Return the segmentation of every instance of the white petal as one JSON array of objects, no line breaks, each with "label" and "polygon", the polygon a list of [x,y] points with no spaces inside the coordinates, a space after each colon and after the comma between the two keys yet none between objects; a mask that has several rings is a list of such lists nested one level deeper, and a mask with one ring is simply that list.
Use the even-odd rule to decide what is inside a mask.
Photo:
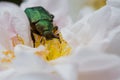
[{"label": "white petal", "polygon": [[[96,29],[97,32],[95,38],[94,36],[90,43],[90,45],[95,46],[93,47],[98,47],[98,48],[106,51],[106,47],[107,49],[107,51],[111,53],[115,53],[119,54],[119,50],[118,47],[119,49],[119,44],[117,43],[120,43],[116,40],[119,40],[119,33],[120,19],[117,17],[120,17],[120,15],[118,13],[120,12],[119,8],[115,8],[111,7],[110,10],[112,10],[108,13],[110,13],[110,17],[109,15],[108,18],[105,19],[108,20],[104,22],[107,22],[102,24],[104,24],[103,27],[104,25],[104,30],[100,30],[100,26],[98,32]],[[104,21],[104,17],[102,17],[103,19]],[[102,25],[100,24],[98,23],[98,25]],[[103,15],[102,12],[101,15]],[[99,13],[98,17],[100,15]],[[97,24],[96,26],[98,27]]]},{"label": "white petal", "polygon": [[9,77],[14,73],[14,69],[12,68],[5,68],[5,65],[2,69],[0,65],[0,80],[3,80]]},{"label": "white petal", "polygon": [[[1,2],[0,5],[0,11],[1,9],[0,14],[0,31],[1,29],[0,33],[2,37],[1,36],[0,43],[3,44],[1,45],[6,47],[4,48],[11,49],[12,44],[11,42],[11,38],[17,34],[18,34],[23,38],[26,45],[30,45],[30,29],[28,20],[24,12],[17,6],[11,3],[3,2]],[[4,33],[4,37],[3,35]]]},{"label": "white petal", "polygon": [[[120,79],[120,61],[119,57],[115,56],[116,55],[112,55],[104,54],[105,53],[95,51],[90,49],[85,48],[83,49],[77,49],[79,50],[75,53],[77,54],[74,54],[68,57],[64,57],[55,61],[51,62],[55,65],[58,66],[57,69],[60,69],[59,66],[63,67],[61,68],[66,70],[63,71],[67,70],[66,71],[70,68],[66,69],[68,68],[65,68],[65,65],[69,64],[73,65],[71,64],[75,64],[72,66],[78,65],[79,71],[78,69],[78,73],[77,70],[76,72],[77,66],[75,70],[74,67],[72,70],[71,68],[71,72],[69,72],[70,70],[68,71],[69,73],[67,76],[70,74],[72,74],[72,72],[77,75],[77,74],[79,75],[79,79],[77,80],[116,80]],[[62,70],[60,71],[58,70],[60,73],[65,75],[66,74],[61,72],[63,72]],[[74,78],[74,74],[72,77],[72,75],[69,77]],[[64,68],[63,66],[64,64]],[[71,67],[70,65],[69,67]]]},{"label": "white petal", "polygon": [[[88,16],[87,16],[81,20],[76,23],[71,29],[70,27],[71,34],[72,32],[74,36],[72,36],[68,34],[68,36],[69,36],[73,37],[71,39],[74,45],[78,41],[77,46],[79,45],[81,47],[91,47],[95,49],[106,51],[107,51],[111,53],[118,53],[119,55],[119,44],[117,44],[119,40],[119,35],[117,34],[119,34],[120,18],[119,19],[120,15],[120,9],[116,7],[113,7],[107,4],[107,5],[99,10]],[[77,40],[74,40],[75,39]]]},{"label": "white petal", "polygon": [[[100,38],[102,35],[102,33],[104,30],[105,29],[109,26],[106,26],[108,22],[105,21],[110,17],[110,8],[108,7],[104,7],[106,8],[103,8],[89,16],[86,17],[78,22],[74,25],[73,26],[71,29],[74,33],[77,33],[77,36],[83,41],[89,42],[92,38],[93,40],[93,37],[97,35],[98,32],[98,34],[101,33],[100,36],[101,34]],[[83,42],[82,42],[80,43],[85,43]]]},{"label": "white petal", "polygon": [[[69,9],[70,7],[69,15],[70,13],[73,19],[74,20],[80,19],[79,18],[78,14],[79,16],[79,11],[84,7],[82,6],[86,6],[85,5],[88,0],[69,0],[69,6],[70,4]],[[81,15],[80,14],[80,16],[81,16]]]},{"label": "white petal", "polygon": [[93,8],[89,7],[84,7],[86,8],[82,8],[79,13],[79,15],[80,19],[88,15],[92,14],[95,10]]},{"label": "white petal", "polygon": [[0,80],[8,80],[9,77],[9,80],[63,80],[61,76],[55,71],[55,69],[46,62],[44,61],[39,57],[34,54],[36,51],[40,51],[45,49],[43,48],[45,47],[41,46],[37,48],[32,48],[27,46],[21,45],[17,45],[14,50],[16,56],[12,63],[10,64],[12,68],[7,68],[9,69],[4,70],[5,67],[3,65],[3,70],[1,66],[0,67],[0,71],[1,77],[0,75]]},{"label": "white petal", "polygon": [[42,47],[42,46],[38,48],[33,48],[22,45],[17,45],[14,50],[16,56],[14,60],[13,61],[11,66],[15,68],[17,71],[22,72],[29,72],[36,71],[45,72],[49,72],[53,71],[52,67],[48,64],[46,63],[48,62],[46,62],[41,58],[36,55],[35,54],[36,51],[41,51],[45,49]]},{"label": "white petal", "polygon": [[78,68],[76,64],[59,64],[54,66],[56,70],[64,79],[65,80],[78,80]]},{"label": "white petal", "polygon": [[120,31],[120,26],[116,28],[110,31],[110,32],[104,43],[105,45],[106,43],[105,47],[106,46],[104,50],[109,53],[115,53],[113,54],[117,53],[115,54],[120,55],[120,48],[119,50],[120,44],[119,43],[120,37],[120,33],[119,35]]},{"label": "white petal", "polygon": [[107,0],[107,4],[114,7],[119,7],[120,9],[120,0]]},{"label": "white petal", "polygon": [[[120,78],[119,76],[120,74],[120,62],[119,64],[120,60],[119,57],[117,57],[113,55],[109,55],[101,54],[103,55],[99,55],[88,57],[85,58],[87,59],[83,59],[83,60],[79,62],[79,79],[82,80],[116,80]],[[84,52],[83,54],[85,54]]]},{"label": "white petal", "polygon": [[[16,75],[8,79],[11,80],[64,80],[58,75],[54,74],[50,73],[52,74],[48,73],[38,73],[32,72],[34,73],[30,73],[20,74]],[[6,80],[8,80],[7,78]]]}]

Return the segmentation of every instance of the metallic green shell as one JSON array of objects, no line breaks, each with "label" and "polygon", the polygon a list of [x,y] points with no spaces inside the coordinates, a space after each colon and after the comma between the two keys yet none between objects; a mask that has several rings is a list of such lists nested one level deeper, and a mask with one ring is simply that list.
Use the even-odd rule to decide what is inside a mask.
[{"label": "metallic green shell", "polygon": [[46,20],[52,21],[53,19],[53,15],[51,14],[46,10],[42,7],[38,6],[40,7],[35,7],[27,8],[25,11],[25,12],[27,15],[31,23],[36,23],[37,21],[45,19]]},{"label": "metallic green shell", "polygon": [[[57,26],[54,26],[53,23],[53,18],[55,17],[42,7],[38,6],[40,7],[35,7],[27,8],[25,11],[26,14],[31,24],[31,30],[32,34],[34,33],[38,33],[36,34],[43,36],[47,39],[58,38],[54,33],[53,33]],[[33,35],[32,35],[31,35],[33,39],[34,41]]]}]

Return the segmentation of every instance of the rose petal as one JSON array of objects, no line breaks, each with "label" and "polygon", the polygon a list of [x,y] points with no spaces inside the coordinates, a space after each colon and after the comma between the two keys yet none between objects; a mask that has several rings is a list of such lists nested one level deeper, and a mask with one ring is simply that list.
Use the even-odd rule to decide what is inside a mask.
[{"label": "rose petal", "polygon": [[[38,73],[32,72],[34,73],[28,73],[15,75],[14,77],[8,79],[11,80],[63,80],[59,75],[47,73]],[[7,80],[7,79],[6,78],[6,80]]]},{"label": "rose petal", "polygon": [[0,70],[0,79],[3,80],[9,77],[14,73],[14,69],[12,68],[7,68],[9,69],[3,68],[5,69]]},{"label": "rose petal", "polygon": [[79,17],[81,19],[86,16],[92,14],[95,10],[91,7],[85,7],[81,9],[80,8]]},{"label": "rose petal", "polygon": [[118,0],[107,0],[107,4],[111,6],[118,7],[120,7],[120,1]]},{"label": "rose petal", "polygon": [[51,65],[47,64],[47,62],[43,61],[42,58],[41,58],[36,55],[35,54],[36,51],[41,51],[45,49],[43,48],[45,47],[41,46],[37,48],[32,48],[27,46],[21,45],[17,45],[14,50],[16,56],[11,65],[11,68],[12,66],[15,70],[15,73],[10,77],[8,78],[11,80],[17,80],[15,79],[22,80],[62,80],[62,78],[60,76]]},{"label": "rose petal", "polygon": [[[88,48],[80,49],[79,47],[78,50],[76,51],[76,54],[74,54],[68,57],[64,57],[59,59],[51,62],[52,64],[54,64],[55,66],[58,66],[58,68],[57,69],[61,69],[59,68],[59,64],[61,67],[63,67],[62,69],[66,69],[64,70],[65,71],[65,70],[68,70],[67,68],[65,68],[65,66],[64,67],[62,65],[71,64],[71,65],[74,64],[74,66],[76,65],[77,66],[78,65],[78,72],[75,72],[75,69],[73,68],[73,69],[71,69],[71,70],[74,70],[74,71],[72,71],[70,72],[70,70],[69,70],[69,74],[67,75],[65,73],[61,73],[64,72],[62,70],[60,71],[60,70],[58,70],[62,75],[68,76],[69,74],[72,74],[72,72],[75,72],[74,74],[76,74],[77,75],[78,74],[79,75],[79,79],[78,80],[117,80],[120,79],[120,76],[119,75],[120,75],[120,63],[119,64],[120,60],[119,57],[115,56],[115,55],[108,55],[108,54],[105,54],[101,52],[98,52]],[[72,79],[74,78],[74,75],[73,76],[70,76]],[[78,73],[76,74],[76,73]],[[69,66],[70,67],[70,66]],[[77,69],[77,68],[76,69]],[[67,73],[67,72],[66,72]],[[76,77],[77,77],[77,76]]]},{"label": "rose petal", "polygon": [[46,62],[41,58],[36,55],[35,54],[36,51],[41,51],[45,49],[42,47],[42,46],[38,48],[32,48],[27,46],[21,45],[17,45],[14,50],[16,56],[14,60],[13,61],[11,66],[13,67],[18,71],[23,72],[27,72],[38,71],[43,72],[47,71],[48,72],[52,72],[53,70],[53,68],[48,64],[46,63],[48,62]]},{"label": "rose petal", "polygon": [[[119,64],[120,60],[119,57],[113,55],[101,54],[102,53],[95,54],[98,52],[94,52],[93,50],[93,52],[89,50],[87,52],[86,48],[85,50],[78,52],[80,53],[76,56],[79,56],[84,57],[80,60],[77,60],[77,61],[79,65],[79,79],[84,80],[116,80],[120,79],[119,74],[120,76],[120,62]],[[80,54],[81,53],[83,54]]]},{"label": "rose petal", "polygon": [[76,64],[59,64],[54,66],[56,70],[64,79],[65,80],[78,80],[78,68]]},{"label": "rose petal", "polygon": [[[17,34],[21,36],[23,38],[24,42],[26,45],[30,45],[30,29],[28,20],[24,12],[17,6],[11,3],[3,2],[1,2],[0,5],[0,11],[1,9],[0,14],[0,25],[1,23],[0,28],[1,32],[0,30],[1,37],[0,42],[2,45],[3,46],[5,46],[5,48],[10,49],[12,48],[11,38]],[[3,33],[4,35],[4,36],[2,35]]]},{"label": "rose petal", "polygon": [[61,28],[61,32],[63,37],[68,43],[68,45],[69,43],[72,48],[72,50],[76,49],[79,45],[80,44],[80,40],[79,37],[76,36],[70,29],[71,28],[66,27],[65,28]]},{"label": "rose petal", "polygon": [[[119,32],[120,18],[119,19],[120,15],[118,13],[120,12],[119,8],[118,8],[114,6],[110,5],[107,2],[107,5],[99,10],[88,16],[87,16],[81,20],[76,23],[77,24],[74,24],[72,28],[70,28],[71,33],[75,34],[77,36],[73,36],[73,38],[71,38],[72,41],[75,45],[76,41],[78,40],[77,47],[78,45],[82,48],[83,47],[91,47],[95,49],[100,50],[106,51],[111,53],[115,53],[119,54],[119,44],[117,44],[119,40]],[[69,33],[68,35],[70,36]],[[73,39],[78,39],[76,40]],[[117,2],[116,4],[118,4]]]},{"label": "rose petal", "polygon": [[116,28],[112,30],[111,30],[108,36],[104,42],[105,45],[106,43],[105,47],[106,46],[104,50],[109,53],[115,53],[113,54],[117,53],[115,54],[120,55],[119,52],[120,52],[119,48],[120,46],[119,42],[120,38],[120,33],[119,35],[120,31],[120,26]]}]

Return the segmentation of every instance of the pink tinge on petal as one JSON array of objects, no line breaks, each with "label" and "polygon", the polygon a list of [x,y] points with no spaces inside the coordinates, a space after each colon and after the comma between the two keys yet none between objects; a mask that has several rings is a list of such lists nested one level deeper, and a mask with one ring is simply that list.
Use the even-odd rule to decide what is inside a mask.
[{"label": "pink tinge on petal", "polygon": [[[9,36],[11,38],[17,35],[17,34],[16,30],[15,30],[14,25],[12,24],[12,16],[7,12],[4,13],[4,15],[3,15],[4,17],[3,17],[5,19],[5,22],[7,22],[9,24],[7,25],[8,28],[5,30],[9,32]],[[4,27],[4,26],[3,27]],[[8,26],[9,26],[9,27]]]},{"label": "pink tinge on petal", "polygon": [[[0,11],[1,9],[0,14],[0,36],[2,36],[2,38],[0,38],[0,42],[2,45],[3,46],[8,49],[11,49],[9,50],[13,49],[13,42],[16,43],[23,43],[23,42],[27,45],[31,45],[30,32],[30,27],[28,19],[24,12],[25,11],[22,11],[19,7],[14,4],[6,2],[1,2],[0,5]],[[12,39],[14,38],[16,39],[13,41]],[[21,42],[18,42],[18,40],[21,40]],[[19,38],[17,40],[15,37]]]},{"label": "pink tinge on petal", "polygon": [[64,27],[70,27],[72,25],[72,21],[70,17],[66,15],[63,15],[56,17],[54,21],[54,25],[55,23],[60,29]]}]

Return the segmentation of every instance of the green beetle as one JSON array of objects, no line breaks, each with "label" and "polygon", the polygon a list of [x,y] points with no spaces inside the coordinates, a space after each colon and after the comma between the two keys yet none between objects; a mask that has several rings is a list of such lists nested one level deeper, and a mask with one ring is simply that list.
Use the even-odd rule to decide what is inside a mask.
[{"label": "green beetle", "polygon": [[53,22],[54,16],[47,11],[47,10],[40,6],[36,7],[32,7],[25,9],[25,12],[30,22],[31,26],[31,35],[34,45],[35,48],[35,39],[33,35],[33,33],[35,33],[41,36],[46,38],[46,40],[50,40],[54,38],[58,38],[60,37],[53,32],[57,31],[58,27],[53,25]]}]

